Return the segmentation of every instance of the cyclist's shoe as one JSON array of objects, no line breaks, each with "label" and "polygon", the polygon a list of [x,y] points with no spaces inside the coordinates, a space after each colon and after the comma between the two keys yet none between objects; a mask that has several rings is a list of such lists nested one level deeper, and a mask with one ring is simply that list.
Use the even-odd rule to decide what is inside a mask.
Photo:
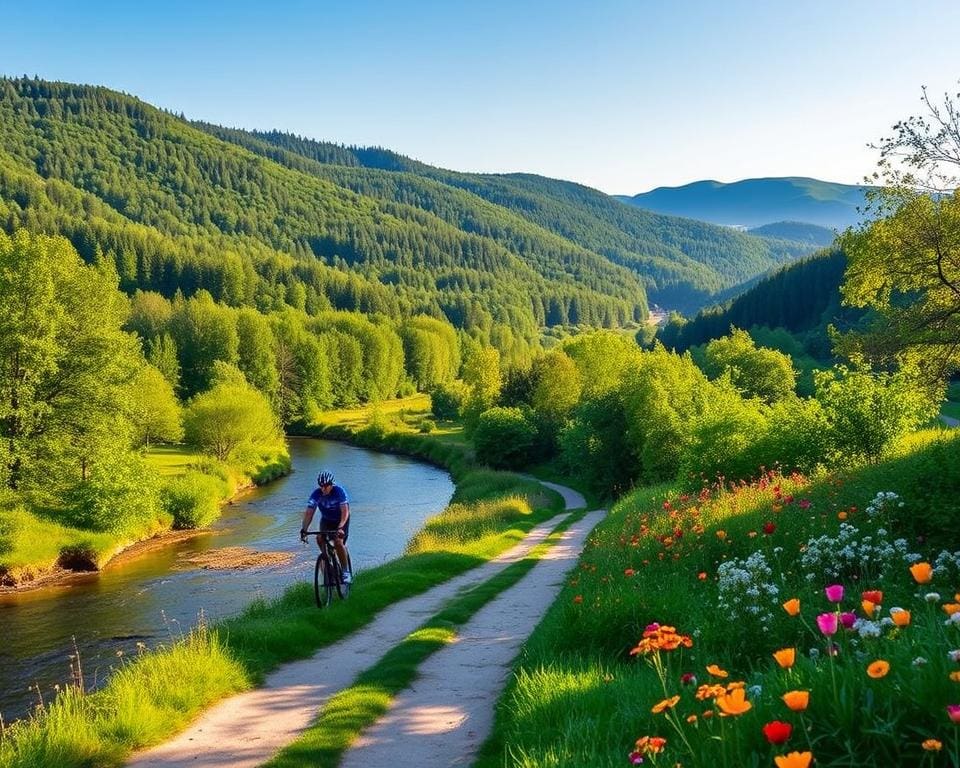
[{"label": "cyclist's shoe", "polygon": [[352,583],[352,575],[350,571],[343,571],[342,577],[343,583],[348,585]]}]

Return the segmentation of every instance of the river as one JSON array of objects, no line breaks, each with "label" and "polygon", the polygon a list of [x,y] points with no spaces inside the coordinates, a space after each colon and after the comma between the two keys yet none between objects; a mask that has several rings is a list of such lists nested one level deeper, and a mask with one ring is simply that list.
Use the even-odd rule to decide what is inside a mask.
[{"label": "river", "polygon": [[[276,597],[294,582],[311,579],[316,550],[298,542],[300,518],[320,468],[330,469],[351,497],[350,551],[357,572],[398,556],[424,520],[445,508],[455,490],[447,472],[408,458],[378,453],[330,441],[296,438],[289,441],[294,473],[248,493],[224,509],[223,517],[206,533],[120,561],[99,573],[72,578],[68,583],[27,592],[0,595],[0,713],[6,722],[24,715],[42,697],[47,702],[55,695],[55,685],[70,681],[70,655],[78,652],[86,686],[97,686],[118,662],[118,654],[136,655],[139,642],[151,647],[178,635],[195,623],[201,611],[208,620],[235,614],[254,599]],[[205,570],[185,562],[187,558],[214,548],[243,545],[261,551],[294,553],[294,559],[285,565],[241,571]]]}]

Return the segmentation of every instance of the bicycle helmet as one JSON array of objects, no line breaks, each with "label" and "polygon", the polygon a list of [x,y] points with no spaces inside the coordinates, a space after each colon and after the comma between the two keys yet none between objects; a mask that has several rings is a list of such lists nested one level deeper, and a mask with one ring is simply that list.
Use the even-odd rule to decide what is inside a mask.
[{"label": "bicycle helmet", "polygon": [[332,473],[328,471],[322,471],[317,478],[317,482],[319,486],[323,486],[334,482],[334,477]]}]

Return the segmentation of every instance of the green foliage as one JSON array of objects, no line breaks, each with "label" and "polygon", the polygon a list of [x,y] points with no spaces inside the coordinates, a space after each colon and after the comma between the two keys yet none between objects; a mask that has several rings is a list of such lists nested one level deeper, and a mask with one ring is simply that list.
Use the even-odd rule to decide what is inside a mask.
[{"label": "green foliage", "polygon": [[575,362],[580,373],[584,398],[590,398],[619,387],[621,380],[628,370],[638,365],[641,358],[641,350],[629,337],[610,332],[597,331],[592,333],[579,334],[564,342],[563,351]]},{"label": "green foliage", "polygon": [[261,393],[251,387],[234,383],[224,383],[196,396],[187,407],[184,418],[186,441],[223,462],[237,456],[240,452],[278,443],[282,438],[277,422],[269,403]]},{"label": "green foliage", "polygon": [[499,352],[493,348],[474,343],[466,352],[463,368],[463,380],[469,389],[467,397],[463,405],[462,412],[465,428],[469,434],[476,428],[480,415],[495,404],[500,394],[502,383]]},{"label": "green foliage", "polygon": [[170,383],[159,370],[151,365],[145,365],[139,370],[130,384],[129,406],[128,415],[133,425],[135,445],[148,447],[155,442],[179,442],[183,436],[181,409]]},{"label": "green foliage", "polygon": [[623,401],[619,392],[612,390],[584,400],[575,410],[571,420],[560,433],[560,450],[562,463],[571,476],[578,478],[592,491],[604,497],[615,497],[629,489],[640,474],[640,467],[627,438],[627,420]]},{"label": "green foliage", "polygon": [[202,291],[194,297],[175,303],[169,327],[180,357],[181,383],[184,397],[189,397],[210,387],[213,374],[214,363],[218,361],[237,364],[239,341],[234,313],[225,306],[217,304],[209,293]]},{"label": "green foliage", "polygon": [[87,468],[86,478],[75,487],[66,499],[67,513],[72,524],[85,529],[135,537],[141,536],[153,528],[159,527],[157,523],[161,516],[161,503],[156,475],[136,453],[102,453]]},{"label": "green foliage", "polygon": [[519,408],[494,407],[485,411],[480,415],[473,437],[478,461],[495,468],[516,470],[526,465],[530,459],[529,453],[537,435],[536,428]]},{"label": "green foliage", "polygon": [[449,383],[439,385],[430,390],[431,404],[431,411],[439,420],[455,420],[460,418],[469,391],[466,385],[460,380],[456,380]]},{"label": "green foliage", "polygon": [[422,434],[430,434],[434,432],[437,427],[436,422],[431,419],[425,418],[420,421],[418,427],[418,431]]},{"label": "green foliage", "polygon": [[768,403],[779,401],[794,393],[796,380],[791,357],[775,350],[758,348],[749,333],[732,327],[729,335],[712,341],[706,346],[704,371],[713,379],[728,375],[733,386],[747,397],[757,397]]},{"label": "green foliage", "polygon": [[938,405],[919,384],[915,373],[907,370],[894,373],[874,373],[865,368],[853,369],[839,366],[816,375],[817,398],[822,404],[831,428],[834,448],[846,459],[876,461],[886,453],[898,438],[934,417],[938,410]]},{"label": "green foliage", "polygon": [[168,480],[161,487],[161,499],[164,510],[172,516],[174,528],[181,529],[203,528],[215,521],[220,516],[220,503],[226,495],[227,487],[223,480],[205,473],[193,470]]},{"label": "green foliage", "polygon": [[453,328],[449,324],[427,316],[418,316],[405,321],[400,327],[407,372],[420,391],[429,391],[437,386],[451,381],[456,378],[460,367],[459,341]]},{"label": "green foliage", "polygon": [[534,361],[532,372],[533,383],[530,404],[536,413],[539,425],[546,432],[551,443],[555,440],[559,430],[568,417],[580,398],[582,388],[580,371],[573,360],[562,351],[552,351]]}]

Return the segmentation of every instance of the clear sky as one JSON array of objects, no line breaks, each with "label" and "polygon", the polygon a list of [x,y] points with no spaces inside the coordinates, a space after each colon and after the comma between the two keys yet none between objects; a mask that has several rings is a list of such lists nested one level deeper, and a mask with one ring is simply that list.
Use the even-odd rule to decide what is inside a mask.
[{"label": "clear sky", "polygon": [[756,176],[801,175],[855,183],[874,167],[876,156],[864,145],[883,136],[895,120],[918,112],[921,84],[937,93],[960,88],[960,2],[956,0],[731,0],[668,0],[375,2],[364,0],[255,3],[244,0],[91,1],[67,0],[0,1],[0,73],[106,85],[198,119],[245,128],[276,128],[319,139],[387,147],[429,163],[455,169],[493,172],[522,171],[575,180],[612,193],[630,193],[707,178],[729,181]]}]

